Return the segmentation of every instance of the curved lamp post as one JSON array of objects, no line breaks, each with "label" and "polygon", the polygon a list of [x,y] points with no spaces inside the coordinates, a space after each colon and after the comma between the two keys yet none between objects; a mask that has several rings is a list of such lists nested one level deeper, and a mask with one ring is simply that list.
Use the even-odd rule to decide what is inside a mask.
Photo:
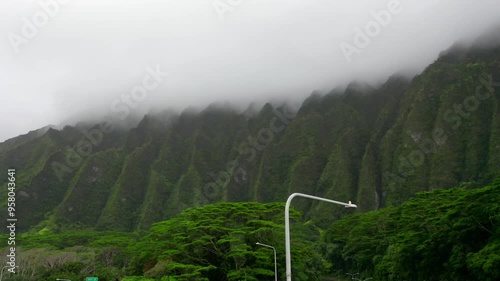
[{"label": "curved lamp post", "polygon": [[348,274],[351,278],[351,280],[361,280],[357,278],[354,278],[359,275],[359,271],[358,273],[353,273],[355,274],[350,273],[346,273],[347,276]]},{"label": "curved lamp post", "polygon": [[300,193],[292,193],[288,198],[285,208],[285,230],[286,264],[286,275],[287,281],[291,281],[291,262],[290,239],[290,231],[289,214],[289,210],[292,199],[298,196],[301,197],[317,200],[326,202],[345,206],[347,208],[357,208],[357,206],[349,201],[349,203],[345,203],[324,198],[309,195]]},{"label": "curved lamp post", "polygon": [[276,248],[275,248],[272,246],[260,243],[261,242],[254,243],[260,246],[261,246],[273,249],[274,253],[274,280],[277,281],[278,281],[278,264],[276,262]]},{"label": "curved lamp post", "polygon": [[276,249],[272,246],[260,243],[261,242],[257,242],[256,245],[257,245],[273,249],[274,253],[274,257],[275,273],[275,281],[277,281],[277,264],[276,253]]}]

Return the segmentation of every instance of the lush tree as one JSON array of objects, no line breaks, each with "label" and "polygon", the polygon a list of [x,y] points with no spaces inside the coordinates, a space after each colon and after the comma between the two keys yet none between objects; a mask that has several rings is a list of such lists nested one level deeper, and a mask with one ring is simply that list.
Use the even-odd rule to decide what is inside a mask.
[{"label": "lush tree", "polygon": [[[277,248],[281,272],[283,270],[284,226],[284,204],[239,203],[220,203],[185,210],[176,218],[158,223],[151,228],[151,232],[138,246],[137,251],[141,253],[132,264],[133,273],[138,274],[144,272],[145,277],[158,278],[165,276],[171,276],[179,280],[270,280],[274,278],[274,264],[272,250],[257,246],[256,241],[272,245]],[[313,258],[316,254],[311,247],[312,243],[307,243],[298,235],[294,241],[296,248],[293,261],[296,268],[302,268],[296,273],[305,276],[296,280],[309,280],[313,276],[318,276],[322,262],[315,266],[304,261],[317,260]],[[293,210],[292,217],[298,219],[300,215]],[[296,231],[301,232],[300,224],[296,224]]]},{"label": "lush tree", "polygon": [[496,183],[491,186],[472,190],[459,188],[421,193],[399,207],[394,207],[348,217],[334,224],[325,234],[325,243],[332,249],[329,253],[331,261],[339,268],[349,271],[357,271],[368,276],[374,276],[380,280],[498,280],[500,272],[499,238],[500,226],[500,184]]}]

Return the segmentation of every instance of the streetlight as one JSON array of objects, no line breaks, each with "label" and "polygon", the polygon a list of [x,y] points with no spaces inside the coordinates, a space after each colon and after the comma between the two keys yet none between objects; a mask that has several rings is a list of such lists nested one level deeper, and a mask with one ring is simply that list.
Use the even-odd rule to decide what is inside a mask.
[{"label": "streetlight", "polygon": [[340,269],[338,270],[334,270],[337,271],[337,279],[339,279],[340,274],[343,270],[344,269]]},{"label": "streetlight", "polygon": [[[9,267],[11,266],[4,266],[0,271],[0,281],[2,280],[3,276],[3,272],[5,268]],[[18,266],[14,266],[18,268],[20,267]]]},{"label": "streetlight", "polygon": [[345,274],[351,276],[351,280],[361,280],[357,278],[354,278],[359,275],[359,272],[354,274],[350,273],[347,273]]},{"label": "streetlight", "polygon": [[357,208],[357,206],[349,201],[349,203],[345,203],[324,198],[309,195],[300,193],[293,193],[288,197],[285,208],[285,230],[286,264],[286,275],[287,281],[291,281],[291,262],[290,239],[290,231],[289,214],[289,210],[292,199],[298,196],[307,198],[326,202],[345,206],[347,208]]},{"label": "streetlight", "polygon": [[259,242],[257,242],[256,245],[263,246],[263,247],[272,248],[274,252],[274,257],[275,273],[275,281],[277,281],[277,266],[276,249],[274,247],[269,245],[263,244]]}]

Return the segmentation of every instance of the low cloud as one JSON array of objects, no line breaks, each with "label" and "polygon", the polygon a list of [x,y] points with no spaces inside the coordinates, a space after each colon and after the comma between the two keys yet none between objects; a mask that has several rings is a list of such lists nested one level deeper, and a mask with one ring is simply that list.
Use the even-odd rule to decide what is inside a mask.
[{"label": "low cloud", "polygon": [[[328,90],[353,80],[377,83],[396,72],[417,73],[438,57],[439,53],[460,39],[476,37],[490,27],[500,23],[497,12],[498,2],[493,0],[477,1],[456,0],[400,2],[401,11],[392,15],[389,23],[379,22],[380,30],[373,26],[369,44],[361,47],[354,44],[359,30],[365,33],[373,20],[395,0],[371,1],[306,1],[292,0],[260,1],[254,0],[222,1],[232,9],[224,12],[222,19],[212,0],[177,0],[173,1],[133,0],[114,1],[80,0],[19,0],[0,3],[0,61],[0,90],[3,108],[0,118],[0,141],[49,124],[57,125],[92,119],[111,114],[111,104],[143,81],[146,68],[158,65],[170,75],[134,109],[140,114],[153,110],[170,108],[180,110],[189,106],[202,107],[217,101],[227,101],[243,108],[251,102],[278,99],[301,101],[314,90]],[[340,47],[343,41],[359,49],[347,59]],[[25,33],[34,26],[37,32]]]}]

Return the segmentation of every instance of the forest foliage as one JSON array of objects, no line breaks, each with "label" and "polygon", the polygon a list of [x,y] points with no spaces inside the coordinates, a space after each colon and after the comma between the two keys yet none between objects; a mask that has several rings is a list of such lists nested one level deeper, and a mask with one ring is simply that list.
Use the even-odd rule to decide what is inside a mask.
[{"label": "forest foliage", "polygon": [[[292,210],[292,256],[293,280],[333,280],[347,277],[346,273],[355,274],[362,280],[369,278],[382,281],[405,280],[419,281],[430,280],[500,280],[500,180],[491,185],[476,189],[463,187],[421,193],[402,205],[365,213],[352,214],[323,229],[306,219],[296,210]],[[86,276],[99,276],[99,280],[178,280],[203,280],[207,281],[240,280],[274,280],[274,268],[273,253],[271,249],[255,245],[259,242],[274,246],[277,251],[278,274],[282,280],[285,275],[284,232],[284,203],[249,203],[220,203],[186,209],[177,217],[154,224],[149,231],[125,232],[82,230],[78,231],[25,233],[19,237],[19,257],[22,270],[16,275],[10,275],[8,280],[53,280],[58,277],[81,281]]]},{"label": "forest foliage", "polygon": [[329,261],[346,270],[359,272],[363,275],[373,276],[374,280],[456,280],[500,280],[500,203],[500,181],[492,185],[478,189],[457,188],[420,193],[415,197],[398,207],[385,208],[375,212],[371,212],[350,216],[333,224],[324,235],[325,246],[334,249]]}]

